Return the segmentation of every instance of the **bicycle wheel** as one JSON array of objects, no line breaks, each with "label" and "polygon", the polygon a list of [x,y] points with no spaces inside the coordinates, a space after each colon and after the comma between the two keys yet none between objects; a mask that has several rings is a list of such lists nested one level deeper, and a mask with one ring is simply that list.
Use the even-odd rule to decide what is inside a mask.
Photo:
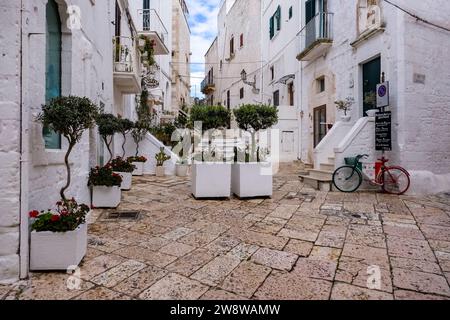
[{"label": "bicycle wheel", "polygon": [[342,166],[335,170],[333,174],[333,179],[332,177],[333,184],[339,191],[344,192],[353,192],[357,190],[360,186],[363,180],[361,172],[357,169],[351,166]]},{"label": "bicycle wheel", "polygon": [[404,194],[409,188],[410,184],[410,180],[409,173],[404,169],[400,167],[386,167],[381,173],[381,181],[383,184],[382,188],[384,192],[391,194],[400,195]]}]

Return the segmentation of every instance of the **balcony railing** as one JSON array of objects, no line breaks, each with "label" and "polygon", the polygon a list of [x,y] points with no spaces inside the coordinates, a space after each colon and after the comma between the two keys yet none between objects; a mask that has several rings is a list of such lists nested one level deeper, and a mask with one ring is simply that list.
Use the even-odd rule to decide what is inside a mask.
[{"label": "balcony railing", "polygon": [[138,33],[144,34],[149,33],[155,33],[164,46],[167,46],[168,32],[165,26],[157,12],[153,9],[138,9],[137,24],[137,29]]},{"label": "balcony railing", "polygon": [[202,82],[201,85],[201,92],[207,95],[213,92],[215,88],[215,86],[214,81],[207,76]]},{"label": "balcony railing", "polygon": [[299,60],[310,60],[314,58],[323,53],[323,51],[331,45],[333,40],[333,13],[324,12],[320,12],[313,17],[300,32],[301,46],[300,53],[297,58]]},{"label": "balcony railing", "polygon": [[135,91],[139,92],[140,88],[140,80],[142,73],[142,66],[140,60],[140,53],[136,46],[136,42],[134,38],[128,37],[113,37],[113,70],[116,78],[115,81],[127,91]]}]

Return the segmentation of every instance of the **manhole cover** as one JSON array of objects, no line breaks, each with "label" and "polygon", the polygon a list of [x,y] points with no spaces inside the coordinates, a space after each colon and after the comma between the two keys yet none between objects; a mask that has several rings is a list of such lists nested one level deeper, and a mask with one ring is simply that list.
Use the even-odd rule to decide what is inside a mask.
[{"label": "manhole cover", "polygon": [[352,214],[352,217],[357,218],[361,218],[361,215],[357,214]]},{"label": "manhole cover", "polygon": [[106,219],[118,219],[133,220],[137,220],[140,216],[140,212],[138,211],[117,211],[113,212],[109,212],[106,216]]}]

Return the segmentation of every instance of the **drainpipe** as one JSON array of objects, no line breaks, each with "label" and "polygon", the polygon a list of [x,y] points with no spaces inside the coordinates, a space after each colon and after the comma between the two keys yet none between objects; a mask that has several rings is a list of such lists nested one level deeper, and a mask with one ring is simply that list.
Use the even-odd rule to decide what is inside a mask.
[{"label": "drainpipe", "polygon": [[20,20],[19,24],[20,34],[20,58],[19,75],[20,79],[19,90],[20,126],[20,167],[19,171],[20,183],[19,199],[20,221],[20,247],[19,251],[20,263],[20,278],[23,279],[28,277],[29,265],[29,230],[28,207],[28,183],[29,143],[28,116],[26,108],[23,105],[24,101],[23,94],[23,83],[24,79],[23,70],[23,45],[23,23],[24,13],[23,0],[20,1]]}]

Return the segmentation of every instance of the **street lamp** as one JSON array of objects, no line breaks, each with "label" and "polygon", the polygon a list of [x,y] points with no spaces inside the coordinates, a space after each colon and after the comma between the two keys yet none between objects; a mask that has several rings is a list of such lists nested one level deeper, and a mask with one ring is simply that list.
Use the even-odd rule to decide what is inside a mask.
[{"label": "street lamp", "polygon": [[248,85],[252,87],[254,93],[259,93],[260,90],[256,88],[256,75],[254,75],[254,81],[250,82],[251,81],[247,81],[247,74],[244,68],[241,72],[241,79],[243,82],[243,83]]}]

